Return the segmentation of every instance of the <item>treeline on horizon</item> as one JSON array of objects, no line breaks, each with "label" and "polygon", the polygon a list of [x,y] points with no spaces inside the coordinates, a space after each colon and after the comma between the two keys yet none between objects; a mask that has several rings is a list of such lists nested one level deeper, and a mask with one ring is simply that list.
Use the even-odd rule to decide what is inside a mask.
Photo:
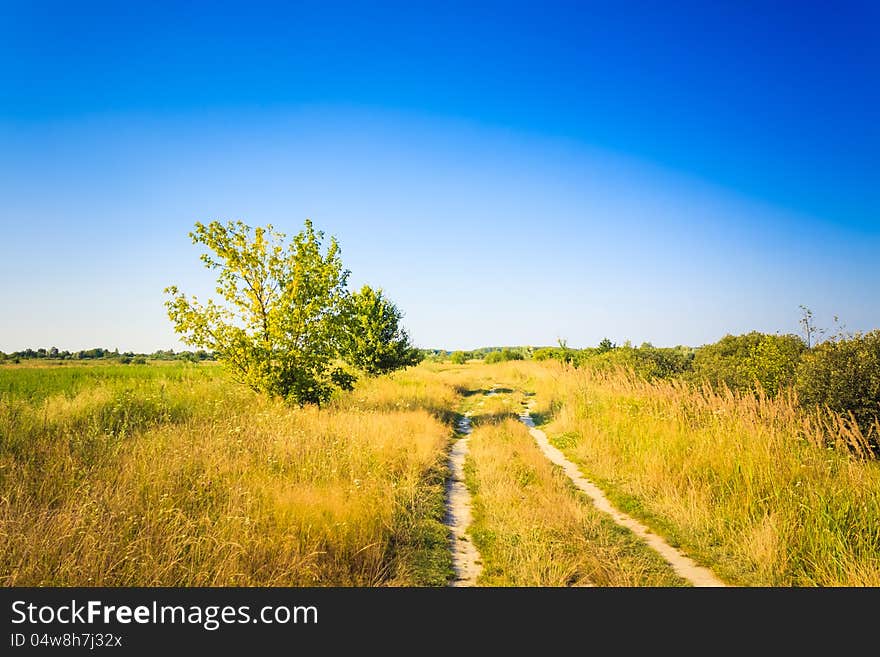
[{"label": "treeline on horizon", "polygon": [[113,350],[99,347],[76,351],[60,350],[55,347],[34,349],[28,348],[24,350],[7,353],[0,351],[0,363],[18,363],[24,360],[50,360],[69,361],[102,360],[113,361],[122,364],[146,364],[148,360],[183,361],[196,362],[208,360],[214,360],[214,354],[204,350],[189,351],[157,350],[151,353],[119,352],[118,348]]},{"label": "treeline on horizon", "polygon": [[463,363],[476,358],[488,363],[515,360],[556,360],[577,368],[586,367],[601,370],[625,369],[646,380],[677,380],[697,386],[708,385],[714,390],[727,389],[738,393],[748,392],[775,397],[781,394],[796,394],[799,404],[806,409],[825,408],[854,421],[876,451],[880,451],[880,329],[865,333],[839,334],[815,343],[809,333],[806,338],[791,334],[768,334],[755,331],[740,335],[726,335],[717,342],[697,347],[656,347],[649,343],[634,347],[628,342],[618,346],[606,337],[598,346],[579,349],[570,348],[563,341],[556,347],[491,347],[470,351],[436,351],[426,356],[430,359]]},{"label": "treeline on horizon", "polygon": [[[422,360],[461,363],[473,360],[494,363],[517,360],[558,361],[576,368],[587,367],[599,370],[625,369],[646,380],[677,380],[697,386],[708,385],[715,390],[726,388],[735,392],[750,392],[771,396],[794,393],[804,409],[826,408],[855,422],[868,440],[880,451],[880,329],[861,334],[840,334],[819,342],[793,334],[768,334],[755,331],[740,335],[726,335],[717,342],[701,346],[654,347],[650,342],[636,347],[627,342],[620,346],[605,338],[596,347],[570,348],[562,340],[557,347],[510,346],[451,351],[440,349],[420,349]],[[160,350],[147,354],[97,348],[72,352],[51,347],[19,351],[8,354],[0,352],[0,363],[17,363],[23,360],[101,361],[135,365],[146,364],[148,360],[200,362],[214,360],[214,354],[204,350],[192,351]]]}]

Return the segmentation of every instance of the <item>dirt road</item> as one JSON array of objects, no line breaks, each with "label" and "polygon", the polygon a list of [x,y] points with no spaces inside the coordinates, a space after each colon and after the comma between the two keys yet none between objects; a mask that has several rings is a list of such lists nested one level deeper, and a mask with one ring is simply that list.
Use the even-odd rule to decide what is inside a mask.
[{"label": "dirt road", "polygon": [[457,431],[461,436],[455,440],[449,458],[450,479],[447,483],[446,506],[447,506],[446,523],[450,530],[453,565],[455,575],[451,585],[463,587],[474,586],[482,568],[480,556],[470,537],[466,532],[471,523],[471,496],[464,480],[464,465],[468,451],[468,444],[471,425],[469,414],[465,414],[458,422]]},{"label": "dirt road", "polygon": [[590,497],[596,508],[610,515],[616,523],[628,529],[641,538],[664,558],[679,575],[692,583],[695,587],[721,587],[726,586],[712,571],[697,564],[637,520],[620,511],[613,506],[601,489],[584,477],[576,465],[565,457],[563,453],[550,443],[545,433],[536,428],[530,414],[530,405],[525,405],[519,419],[529,427],[530,433],[541,450],[550,461],[561,467],[577,488]]}]

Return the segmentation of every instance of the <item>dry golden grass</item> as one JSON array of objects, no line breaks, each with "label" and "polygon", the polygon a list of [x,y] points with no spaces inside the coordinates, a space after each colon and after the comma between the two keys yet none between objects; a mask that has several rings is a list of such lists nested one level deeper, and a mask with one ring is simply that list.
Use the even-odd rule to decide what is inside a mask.
[{"label": "dry golden grass", "polygon": [[455,386],[469,374],[464,366],[447,366],[429,363],[423,363],[417,367],[397,372],[361,383],[351,394],[342,395],[333,400],[330,408],[380,412],[421,409],[444,421],[451,420],[460,401]]},{"label": "dry golden grass", "polygon": [[[225,382],[211,366],[7,368],[0,372],[0,585],[444,585],[452,574],[442,495],[454,412],[473,411],[475,429],[468,472],[477,497],[475,536],[486,561],[484,584],[561,585],[588,581],[599,585],[665,584],[670,573],[626,533],[611,526],[543,457],[515,419],[521,392],[534,394],[534,415],[554,442],[625,511],[641,519],[731,583],[760,586],[880,586],[880,463],[858,457],[864,441],[853,425],[822,413],[804,414],[790,395],[775,399],[699,390],[677,383],[647,383],[621,372],[596,373],[551,363],[511,362],[488,366],[429,364],[363,383],[324,409],[291,409]],[[484,393],[498,387],[515,391],[487,397]]]},{"label": "dry golden grass", "polygon": [[586,496],[576,491],[564,473],[545,458],[521,422],[509,420],[484,423],[472,433],[466,470],[469,486],[474,493],[474,521],[471,532],[483,558],[484,568],[479,584],[495,586],[672,586],[685,584],[662,559],[626,530],[619,527],[595,508]]},{"label": "dry golden grass", "polygon": [[70,397],[61,394],[33,403],[5,396],[0,409],[0,585],[274,586],[279,585],[416,585],[445,583],[451,572],[443,513],[443,481],[450,428],[437,418],[439,408],[455,395],[448,386],[426,382],[422,372],[393,383],[382,379],[367,382],[330,409],[291,409],[211,377],[99,383]]},{"label": "dry golden grass", "polygon": [[528,375],[556,416],[547,429],[550,438],[626,511],[640,517],[733,583],[756,586],[880,586],[880,464],[858,456],[863,439],[853,425],[820,413],[805,415],[791,395],[774,398],[694,389],[684,384],[665,382],[646,383],[623,372],[599,373],[547,364],[543,373],[535,375],[532,363],[520,367],[523,377]]}]

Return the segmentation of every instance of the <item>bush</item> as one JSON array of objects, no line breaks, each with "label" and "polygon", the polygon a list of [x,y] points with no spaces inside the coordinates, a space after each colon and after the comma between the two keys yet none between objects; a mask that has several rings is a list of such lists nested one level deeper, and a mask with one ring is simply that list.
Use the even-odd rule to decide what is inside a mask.
[{"label": "bush", "polygon": [[611,351],[617,347],[610,339],[606,337],[601,340],[597,348],[599,353],[603,353]]},{"label": "bush", "polygon": [[543,361],[560,358],[559,350],[555,348],[547,347],[536,349],[532,356],[533,360],[538,361]]},{"label": "bush", "polygon": [[466,363],[469,358],[469,353],[462,351],[455,351],[451,354],[450,359],[453,364],[462,364]]},{"label": "bush", "polygon": [[522,353],[508,348],[504,348],[497,351],[493,351],[487,354],[484,360],[485,363],[489,364],[515,360],[524,360],[524,357]]},{"label": "bush", "polygon": [[609,346],[604,340],[597,349],[585,349],[578,353],[578,364],[590,366],[599,369],[611,369],[615,367],[627,367],[646,380],[661,378],[667,379],[690,371],[694,355],[692,350],[686,347],[660,348],[647,343],[636,349],[628,344],[621,347]]},{"label": "bush", "polygon": [[827,341],[819,344],[805,354],[798,368],[796,388],[801,403],[807,407],[826,406],[837,413],[852,413],[864,433],[872,437],[875,445],[880,438],[877,434],[877,422],[880,417],[880,329],[864,334],[860,334],[847,339]]},{"label": "bush", "polygon": [[694,350],[684,347],[664,348],[654,347],[650,345],[643,345],[639,348],[632,350],[635,363],[634,367],[635,371],[648,380],[659,378],[667,379],[681,375],[691,370],[694,357]]},{"label": "bush", "polygon": [[531,356],[533,360],[542,361],[553,359],[557,360],[563,363],[571,363],[575,360],[575,356],[581,353],[566,346],[558,347],[543,347],[535,350]]},{"label": "bush", "polygon": [[725,385],[734,390],[755,390],[758,385],[771,395],[775,395],[782,388],[793,384],[800,357],[806,348],[802,340],[794,335],[773,335],[753,331],[739,336],[727,335],[717,342],[697,349],[693,359],[693,377],[698,381],[706,381],[715,386]]},{"label": "bush", "polygon": [[131,364],[138,365],[145,365],[147,362],[145,357],[141,356],[136,356],[138,357],[134,357],[131,361]]},{"label": "bush", "polygon": [[484,359],[484,363],[488,364],[492,364],[502,362],[505,360],[503,356],[501,351],[494,351],[487,354]]}]

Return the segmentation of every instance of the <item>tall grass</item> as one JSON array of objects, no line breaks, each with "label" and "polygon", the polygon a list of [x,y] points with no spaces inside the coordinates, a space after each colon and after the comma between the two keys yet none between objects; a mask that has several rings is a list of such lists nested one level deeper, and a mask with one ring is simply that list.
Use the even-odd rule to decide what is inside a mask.
[{"label": "tall grass", "polygon": [[36,373],[20,368],[0,369],[0,460],[0,585],[15,585],[207,585],[443,585],[452,574],[446,532],[442,524],[445,457],[451,427],[443,423],[440,408],[455,396],[448,384],[421,382],[430,375],[421,371],[395,382],[385,378],[366,382],[328,408],[291,409],[226,382],[216,370],[179,366],[107,369],[103,374],[93,365],[80,372],[66,368],[42,368]]},{"label": "tall grass", "polygon": [[[804,413],[790,393],[772,399],[669,382],[648,383],[621,371],[595,372],[554,363],[510,362],[492,365],[429,364],[364,382],[323,408],[292,409],[227,382],[215,366],[182,364],[0,367],[0,585],[443,585],[452,575],[442,489],[454,412],[475,412],[468,475],[475,497],[475,539],[485,558],[484,583],[503,585],[625,585],[678,583],[671,573],[627,533],[612,526],[544,459],[522,426],[511,419],[522,391],[535,401],[533,413],[553,441],[625,511],[640,518],[733,584],[764,586],[880,586],[880,462],[867,458],[866,443],[854,424],[824,412]],[[516,392],[485,396],[500,386]]]},{"label": "tall grass", "polygon": [[450,422],[455,413],[459,400],[456,388],[457,382],[470,375],[464,367],[451,367],[429,363],[422,363],[419,367],[396,372],[361,383],[351,394],[342,394],[331,401],[331,408],[370,412],[382,412],[416,410],[424,410],[434,417],[444,422]]},{"label": "tall grass", "polygon": [[672,586],[685,584],[660,557],[645,546],[627,530],[620,528],[593,507],[591,502],[575,489],[564,473],[549,462],[539,450],[523,425],[514,419],[498,422],[483,422],[475,429],[470,440],[470,455],[465,467],[468,484],[474,494],[474,522],[471,531],[485,565],[479,584],[499,586]]},{"label": "tall grass", "polygon": [[759,395],[719,392],[675,382],[645,382],[623,371],[601,372],[550,365],[539,375],[522,365],[519,375],[532,378],[546,406],[556,417],[546,430],[555,444],[582,467],[625,510],[643,519],[735,584],[761,586],[880,586],[880,464],[859,453],[865,443],[856,426],[826,413],[804,414],[790,393],[772,399]]}]

